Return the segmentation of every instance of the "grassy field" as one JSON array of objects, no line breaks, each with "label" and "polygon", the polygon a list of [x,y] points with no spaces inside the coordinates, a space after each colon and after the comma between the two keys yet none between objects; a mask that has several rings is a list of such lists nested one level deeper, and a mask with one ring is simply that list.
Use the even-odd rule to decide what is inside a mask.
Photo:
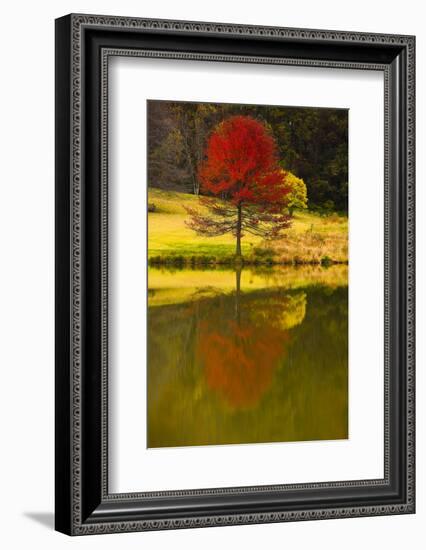
[{"label": "grassy field", "polygon": [[[148,255],[152,265],[170,262],[221,264],[229,262],[235,255],[235,238],[231,235],[212,237],[199,236],[185,225],[185,220],[189,218],[184,206],[198,207],[198,197],[188,194],[160,190],[151,188],[148,194],[148,203],[155,206],[155,211],[148,213]],[[261,238],[245,235],[242,241],[242,252],[246,262],[255,264],[270,263],[291,264],[318,263],[346,263],[348,259],[348,217],[336,215],[323,216],[307,211],[295,212],[291,228],[286,231],[280,240],[264,242]]]}]

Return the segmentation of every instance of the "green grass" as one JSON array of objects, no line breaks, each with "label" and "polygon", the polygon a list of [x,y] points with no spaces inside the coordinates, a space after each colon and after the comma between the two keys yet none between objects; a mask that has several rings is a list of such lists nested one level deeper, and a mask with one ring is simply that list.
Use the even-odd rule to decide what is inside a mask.
[{"label": "green grass", "polygon": [[[150,260],[157,259],[157,263],[162,263],[168,260],[179,259],[184,263],[190,261],[197,262],[208,256],[210,263],[218,263],[232,259],[235,253],[235,238],[229,234],[216,237],[201,237],[185,225],[188,215],[184,206],[201,209],[198,198],[193,195],[150,188],[148,194],[148,203],[155,206],[155,212],[148,212],[148,255]],[[264,242],[260,237],[245,235],[242,240],[242,254],[247,261],[254,263],[321,263],[326,257],[332,262],[348,262],[348,218],[334,214],[325,217],[308,211],[299,211],[294,214],[292,226],[285,232],[280,240]]]}]

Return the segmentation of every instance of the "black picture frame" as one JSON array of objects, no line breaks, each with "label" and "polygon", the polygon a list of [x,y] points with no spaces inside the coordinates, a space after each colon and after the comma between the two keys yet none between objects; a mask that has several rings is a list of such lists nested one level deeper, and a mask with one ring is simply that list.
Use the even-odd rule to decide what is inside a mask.
[{"label": "black picture frame", "polygon": [[[71,535],[78,535],[164,529],[415,513],[414,404],[414,270],[415,38],[411,36],[253,26],[71,14],[56,20],[56,431],[56,475],[56,530]],[[108,102],[106,91],[108,59],[111,55],[141,55],[147,57],[257,63],[383,70],[385,86],[385,186],[385,280],[384,479],[181,491],[149,493],[108,494],[107,443],[108,363],[107,344],[107,157],[105,148]]]}]

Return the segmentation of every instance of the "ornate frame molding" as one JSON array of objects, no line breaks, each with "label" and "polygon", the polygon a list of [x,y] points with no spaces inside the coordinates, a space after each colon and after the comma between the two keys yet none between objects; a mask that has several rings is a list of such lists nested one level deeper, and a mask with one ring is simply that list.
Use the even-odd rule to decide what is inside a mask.
[{"label": "ornate frame molding", "polygon": [[[61,166],[57,175],[57,193],[63,193],[63,176],[68,169],[69,196],[58,210],[59,217],[69,209],[69,228],[57,229],[59,241],[66,232],[69,240],[69,287],[70,317],[61,321],[69,330],[69,365],[64,378],[64,352],[57,355],[57,375],[62,381],[56,400],[61,400],[64,384],[71,392],[68,412],[57,405],[57,417],[64,414],[69,420],[69,449],[63,449],[64,442],[60,439],[57,449],[57,461],[63,461],[59,476],[69,483],[69,493],[57,496],[57,529],[75,535],[236,524],[274,522],[407,513],[414,512],[414,205],[415,62],[414,57],[415,39],[411,36],[404,36],[207,23],[84,15],[71,15],[57,21],[57,49],[60,63],[64,54],[69,63],[69,86],[63,100],[69,103],[70,116],[68,137],[57,138],[57,150],[65,147],[68,139],[71,153],[66,166]],[[264,63],[383,71],[385,79],[385,383],[385,475],[383,480],[344,481],[340,482],[149,493],[108,494],[107,442],[108,398],[108,243],[107,239],[108,163],[107,125],[108,121],[108,59],[112,56],[129,56],[253,63]],[[166,33],[170,35],[229,37],[240,41],[244,38],[342,46],[368,45],[377,49],[389,47],[405,56],[406,66],[405,84],[396,94],[395,85],[401,77],[390,62],[340,61],[324,59],[161,50],[102,45],[100,55],[100,211],[100,238],[101,242],[100,273],[101,310],[100,314],[101,398],[100,424],[101,448],[100,490],[102,503],[110,511],[87,515],[87,507],[84,503],[85,479],[83,468],[85,380],[84,371],[84,326],[85,306],[84,281],[87,276],[85,234],[90,228],[85,222],[84,180],[85,150],[84,126],[87,91],[85,56],[87,51],[86,32],[106,29],[119,33]],[[403,302],[406,311],[397,313],[405,320],[405,424],[406,442],[405,501],[379,505],[312,507],[302,510],[285,509],[267,512],[198,514],[175,518],[145,519],[141,511],[139,518],[118,521],[120,504],[136,504],[145,498],[232,494],[242,496],[263,491],[288,492],[324,489],[340,489],[387,486],[391,483],[391,410],[393,406],[390,377],[392,348],[391,323],[393,317],[391,267],[396,254],[405,256],[402,260],[406,268],[405,295]],[[400,204],[395,204],[391,191],[392,150],[395,151],[395,138],[401,151],[405,151],[405,196]],[[396,136],[391,114],[395,95],[405,93],[406,115],[406,135]],[[405,223],[401,235],[405,244],[400,251],[394,249],[394,235],[391,230],[398,207]],[[66,76],[66,68],[57,77],[57,88]],[[57,124],[61,124],[63,114],[61,106]],[[404,154],[400,154],[399,164],[404,163]]]}]

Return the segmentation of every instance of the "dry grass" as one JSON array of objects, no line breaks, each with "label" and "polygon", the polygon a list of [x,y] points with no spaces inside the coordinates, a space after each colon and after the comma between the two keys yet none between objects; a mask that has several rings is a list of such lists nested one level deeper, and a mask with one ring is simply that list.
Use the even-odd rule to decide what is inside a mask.
[{"label": "dry grass", "polygon": [[284,263],[301,263],[306,262],[315,263],[319,263],[327,258],[334,262],[348,262],[348,241],[347,232],[339,231],[332,231],[331,229],[327,232],[314,232],[308,231],[304,233],[291,232],[273,246],[279,262]]}]

